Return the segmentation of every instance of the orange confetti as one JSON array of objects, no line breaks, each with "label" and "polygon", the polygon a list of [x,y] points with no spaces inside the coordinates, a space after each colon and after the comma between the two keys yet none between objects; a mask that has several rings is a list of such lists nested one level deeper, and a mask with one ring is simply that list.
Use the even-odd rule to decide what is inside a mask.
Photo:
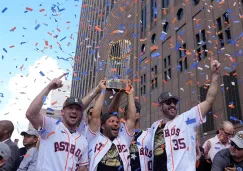
[{"label": "orange confetti", "polygon": [[24,157],[30,157],[30,154],[25,154]]},{"label": "orange confetti", "polygon": [[111,72],[116,72],[117,70],[117,68],[111,68]]},{"label": "orange confetti", "polygon": [[158,107],[156,106],[160,106],[159,105],[158,103],[154,103],[153,101],[152,106]]},{"label": "orange confetti", "polygon": [[45,41],[45,45],[48,46],[48,41]]},{"label": "orange confetti", "polygon": [[68,24],[72,22],[68,21],[66,23]]},{"label": "orange confetti", "polygon": [[46,10],[45,9],[42,9],[38,12],[42,12]]},{"label": "orange confetti", "polygon": [[15,31],[16,29],[16,27],[14,27],[9,31]]},{"label": "orange confetti", "polygon": [[234,59],[231,57],[229,58],[232,63],[236,62],[235,61],[235,59]]},{"label": "orange confetti", "polygon": [[167,81],[163,79],[163,83],[166,84],[167,82]]},{"label": "orange confetti", "polygon": [[11,46],[10,47],[10,48],[14,48],[16,46],[13,45]]},{"label": "orange confetti", "polygon": [[52,36],[52,33],[48,32],[48,34]]},{"label": "orange confetti", "polygon": [[36,47],[38,45],[38,41],[35,45]]},{"label": "orange confetti", "polygon": [[122,113],[124,113],[124,110],[123,109],[119,107],[119,111]]},{"label": "orange confetti", "polygon": [[99,26],[95,26],[95,30],[96,30],[100,32],[102,31],[100,27]]},{"label": "orange confetti", "polygon": [[140,42],[143,42],[147,40],[147,38],[143,38],[145,39],[140,39]]},{"label": "orange confetti", "polygon": [[52,106],[56,104],[58,102],[56,101],[51,103]]},{"label": "orange confetti", "polygon": [[150,51],[153,51],[158,49],[158,46],[154,45],[155,46],[150,47]]},{"label": "orange confetti", "polygon": [[58,32],[62,32],[61,31],[58,27],[57,30]]},{"label": "orange confetti", "polygon": [[124,11],[124,8],[122,7],[119,8],[121,9],[119,10]]},{"label": "orange confetti", "polygon": [[26,7],[26,10],[29,11],[33,11],[33,9],[28,7]]}]

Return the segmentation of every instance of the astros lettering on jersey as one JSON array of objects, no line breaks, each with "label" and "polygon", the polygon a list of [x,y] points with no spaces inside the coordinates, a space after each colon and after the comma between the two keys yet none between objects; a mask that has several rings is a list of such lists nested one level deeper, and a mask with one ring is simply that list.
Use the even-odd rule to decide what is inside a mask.
[{"label": "astros lettering on jersey", "polygon": [[41,171],[48,171],[61,170],[67,171],[71,170],[75,171],[80,166],[88,165],[88,144],[86,138],[77,131],[71,134],[68,129],[64,126],[62,122],[58,122],[51,118],[44,116],[43,119],[43,126],[40,132],[41,139],[36,170]]},{"label": "astros lettering on jersey", "polygon": [[[115,145],[120,157],[122,161],[124,170],[129,171],[131,170],[130,164],[129,147],[133,139],[133,135],[130,135],[126,127],[126,125],[123,126],[121,125],[118,136],[112,141],[105,136],[99,132],[95,134],[90,131],[84,131],[87,133],[86,137],[88,138],[89,146],[89,156],[90,162],[89,167],[89,171],[96,171],[99,163],[105,155],[109,150],[113,144]],[[89,140],[91,139],[92,141]]]}]

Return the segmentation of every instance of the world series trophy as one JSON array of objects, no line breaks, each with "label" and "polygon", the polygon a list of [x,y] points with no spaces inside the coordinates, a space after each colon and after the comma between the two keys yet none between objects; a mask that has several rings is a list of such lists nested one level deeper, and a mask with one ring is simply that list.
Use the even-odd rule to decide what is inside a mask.
[{"label": "world series trophy", "polygon": [[111,42],[109,46],[109,50],[110,52],[107,61],[105,76],[106,78],[106,84],[107,90],[123,91],[126,89],[128,78],[127,73],[127,69],[129,69],[130,62],[131,42],[128,40],[119,40],[116,42]]}]

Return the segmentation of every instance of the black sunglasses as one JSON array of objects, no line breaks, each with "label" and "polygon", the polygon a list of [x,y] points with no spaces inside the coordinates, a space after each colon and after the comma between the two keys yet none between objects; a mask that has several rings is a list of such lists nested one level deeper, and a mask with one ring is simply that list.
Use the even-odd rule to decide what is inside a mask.
[{"label": "black sunglasses", "polygon": [[241,151],[239,150],[243,150],[243,148],[239,148],[232,140],[231,142],[231,146],[233,146],[236,150]]},{"label": "black sunglasses", "polygon": [[177,105],[178,101],[177,99],[172,98],[170,99],[169,99],[163,102],[164,103],[167,105],[171,105],[173,103],[175,105]]}]

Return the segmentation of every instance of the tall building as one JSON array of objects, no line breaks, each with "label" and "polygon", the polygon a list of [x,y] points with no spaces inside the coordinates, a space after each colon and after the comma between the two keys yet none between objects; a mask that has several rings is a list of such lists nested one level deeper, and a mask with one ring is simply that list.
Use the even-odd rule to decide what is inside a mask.
[{"label": "tall building", "polygon": [[[169,91],[180,97],[179,112],[182,113],[205,99],[207,91],[211,81],[210,62],[209,58],[213,57],[221,62],[220,79],[220,86],[216,100],[211,110],[207,115],[207,122],[201,127],[201,132],[210,137],[214,135],[220,123],[224,120],[228,120],[232,121],[237,129],[242,128],[242,97],[243,89],[242,85],[243,67],[241,67],[243,59],[242,56],[243,8],[242,1],[234,0],[145,0],[123,0],[114,2],[113,8],[110,8],[110,1],[97,2],[92,0],[83,2],[83,7],[81,13],[79,37],[77,45],[76,56],[80,56],[75,65],[74,70],[73,84],[71,93],[78,95],[82,94],[85,95],[99,80],[104,78],[108,59],[112,57],[114,47],[122,48],[121,42],[129,42],[129,55],[130,65],[126,72],[129,79],[133,80],[133,84],[136,90],[136,97],[140,102],[142,107],[140,120],[140,124],[142,128],[150,127],[153,122],[162,118],[157,103],[158,96],[162,92]],[[126,102],[125,97],[120,105],[124,106]],[[109,9],[109,13],[104,13],[107,8]],[[100,18],[100,9],[103,15]],[[95,51],[94,55],[90,52]],[[95,27],[97,24],[99,28]]]}]

